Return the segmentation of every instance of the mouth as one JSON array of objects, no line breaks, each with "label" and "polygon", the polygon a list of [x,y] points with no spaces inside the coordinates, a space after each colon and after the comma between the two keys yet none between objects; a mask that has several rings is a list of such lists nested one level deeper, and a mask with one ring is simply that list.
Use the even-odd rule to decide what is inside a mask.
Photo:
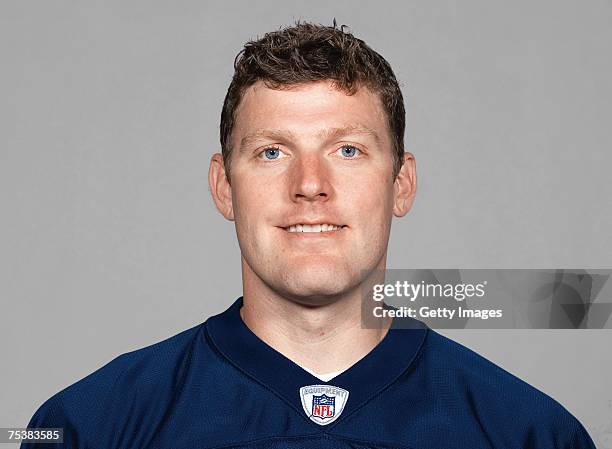
[{"label": "mouth", "polygon": [[347,227],[346,225],[342,225],[326,223],[319,224],[296,224],[281,228],[290,233],[311,233],[315,234],[320,233],[330,233],[337,232]]}]

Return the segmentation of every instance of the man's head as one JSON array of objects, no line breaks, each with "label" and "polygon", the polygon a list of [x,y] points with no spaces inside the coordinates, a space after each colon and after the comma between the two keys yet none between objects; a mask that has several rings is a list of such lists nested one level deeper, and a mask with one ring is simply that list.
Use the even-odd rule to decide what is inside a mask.
[{"label": "man's head", "polygon": [[298,24],[293,27],[267,34],[260,40],[248,43],[235,61],[236,71],[225,100],[221,120],[222,155],[213,155],[209,177],[213,197],[218,208],[227,219],[234,220],[242,255],[244,288],[267,288],[283,296],[304,303],[322,303],[358,288],[373,270],[384,268],[392,215],[403,216],[411,206],[416,187],[414,157],[403,149],[404,109],[401,93],[389,64],[364,43],[341,29],[307,24]]},{"label": "man's head", "polygon": [[343,27],[337,28],[334,20],[334,26],[330,27],[304,23],[299,23],[292,27],[269,33],[259,40],[248,42],[237,56],[234,65],[235,72],[224,101],[220,125],[220,141],[227,174],[231,173],[231,157],[233,152],[232,137],[236,121],[236,113],[247,89],[257,82],[263,82],[268,88],[283,89],[305,83],[327,80],[333,82],[334,87],[351,95],[360,87],[366,87],[379,96],[387,119],[393,147],[393,176],[397,175],[402,164],[404,151],[405,110],[402,94],[393,72],[387,61],[364,42],[345,31]]}]

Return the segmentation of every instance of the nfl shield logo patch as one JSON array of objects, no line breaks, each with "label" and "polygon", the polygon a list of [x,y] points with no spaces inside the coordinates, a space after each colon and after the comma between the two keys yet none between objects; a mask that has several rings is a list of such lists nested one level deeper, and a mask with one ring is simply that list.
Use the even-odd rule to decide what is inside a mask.
[{"label": "nfl shield logo patch", "polygon": [[335,401],[335,397],[330,397],[324,394],[319,396],[315,395],[313,396],[312,405],[312,410],[311,415],[314,416],[319,417],[323,419],[328,418],[332,418],[334,415]]},{"label": "nfl shield logo patch", "polygon": [[300,393],[302,405],[305,412],[311,420],[320,425],[327,425],[334,421],[339,417],[343,410],[348,398],[349,392],[341,388],[330,385],[311,385],[300,388]]}]

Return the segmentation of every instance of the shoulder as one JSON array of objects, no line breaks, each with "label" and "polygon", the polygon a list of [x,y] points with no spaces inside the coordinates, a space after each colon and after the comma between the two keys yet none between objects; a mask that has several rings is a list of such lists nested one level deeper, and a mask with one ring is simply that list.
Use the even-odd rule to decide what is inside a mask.
[{"label": "shoulder", "polygon": [[446,381],[455,388],[463,387],[466,394],[473,394],[487,398],[496,398],[495,403],[502,405],[516,404],[523,408],[527,407],[534,412],[540,410],[560,411],[563,407],[549,396],[467,347],[430,329],[425,342],[425,357],[433,370],[444,370],[446,374]]},{"label": "shoulder", "polygon": [[[201,328],[205,325],[201,324],[158,343],[120,355],[94,372],[59,392],[43,403],[35,413],[27,427],[64,427],[65,443],[72,443],[62,447],[79,447],[83,445],[83,436],[100,441],[118,431],[118,426],[129,422],[131,416],[146,412],[153,413],[158,409],[162,414],[164,402],[171,401],[171,394],[187,367],[195,346],[205,344]],[[100,447],[113,447],[112,441],[105,441]]]},{"label": "shoulder", "polygon": [[521,444],[530,444],[534,447],[591,447],[592,442],[580,422],[556,400],[470,349],[434,331],[429,328],[422,354],[422,364],[435,383],[439,393],[464,409],[464,413],[468,415],[487,431],[505,435],[507,441],[520,439]]}]

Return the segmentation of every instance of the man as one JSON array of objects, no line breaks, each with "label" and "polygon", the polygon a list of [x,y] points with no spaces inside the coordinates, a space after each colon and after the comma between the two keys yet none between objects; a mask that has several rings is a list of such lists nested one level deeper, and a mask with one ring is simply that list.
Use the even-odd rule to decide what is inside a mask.
[{"label": "man", "polygon": [[467,349],[413,320],[411,329],[400,329],[392,322],[383,320],[373,329],[361,328],[362,293],[382,279],[392,218],[404,216],[411,207],[416,191],[415,158],[403,148],[404,108],[401,92],[389,64],[376,52],[341,28],[300,23],[248,43],[237,59],[221,117],[221,153],[213,155],[208,176],[213,199],[222,216],[234,222],[241,251],[243,294],[228,310],[198,326],[155,345],[120,356],[101,369],[51,398],[37,412],[28,427],[63,427],[65,447],[118,448],[542,448],[594,448],[582,425],[554,400]]}]

